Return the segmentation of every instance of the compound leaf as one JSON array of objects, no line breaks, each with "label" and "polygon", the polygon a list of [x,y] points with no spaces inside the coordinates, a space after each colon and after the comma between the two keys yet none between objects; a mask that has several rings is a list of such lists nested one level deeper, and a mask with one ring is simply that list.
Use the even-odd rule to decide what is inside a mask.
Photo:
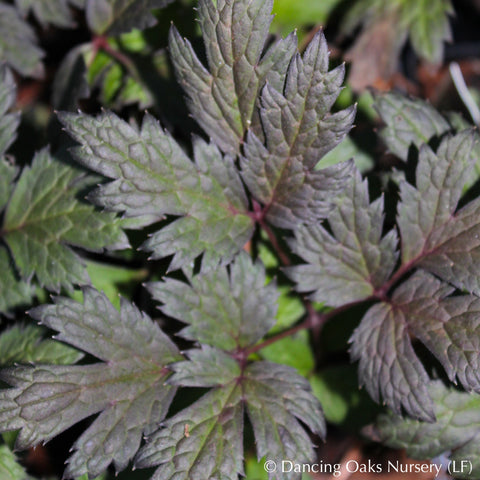
[{"label": "compound leaf", "polygon": [[[245,405],[254,429],[258,458],[264,457],[278,461],[287,458],[294,458],[300,462],[312,461],[314,456],[310,439],[298,420],[309,426],[314,432],[323,436],[325,427],[320,405],[311,392],[308,382],[291,368],[267,362],[255,362],[245,368],[242,377],[238,376],[237,367],[232,363],[230,373],[238,377],[219,387],[212,390],[192,405],[165,422],[163,427],[151,436],[136,458],[136,466],[143,467],[161,465],[154,474],[153,480],[205,478],[216,478],[237,480],[239,474],[243,474],[243,419]],[[295,473],[289,478],[299,479],[301,475]],[[285,478],[284,474],[276,473],[275,478]]]},{"label": "compound leaf", "polygon": [[74,348],[52,339],[45,338],[46,329],[36,325],[16,325],[1,333],[0,336],[0,366],[8,366],[18,363],[24,363],[67,365],[78,362],[84,355]]},{"label": "compound leaf", "polygon": [[384,400],[397,414],[401,414],[401,405],[411,415],[422,420],[434,421],[434,408],[427,391],[429,379],[414,351],[411,342],[411,336],[416,337],[429,349],[442,365],[451,381],[459,380],[466,389],[480,392],[480,378],[478,372],[480,360],[480,348],[477,332],[480,327],[479,318],[480,302],[477,296],[469,295],[461,295],[449,296],[455,289],[423,270],[419,270],[396,289],[389,304],[381,302],[370,309],[351,338],[352,345],[351,352],[353,360],[360,360],[359,370],[361,380],[373,398],[379,402],[380,393]]},{"label": "compound leaf", "polygon": [[3,371],[1,378],[14,387],[0,391],[0,427],[1,431],[20,430],[16,443],[17,448],[25,448],[50,439],[79,421],[96,413],[102,412],[74,444],[75,451],[68,461],[65,477],[72,478],[88,473],[90,479],[101,473],[113,461],[117,471],[125,468],[138,449],[143,434],[151,432],[165,416],[175,391],[173,387],[164,384],[169,372],[165,366],[181,358],[176,347],[151,319],[127,301],[123,301],[119,312],[104,295],[91,288],[85,287],[83,304],[61,297],[56,299],[56,305],[46,305],[32,310],[31,315],[45,325],[59,332],[58,339],[95,356],[104,361],[92,364],[62,366],[54,365],[9,368]]},{"label": "compound leaf", "polygon": [[322,225],[301,225],[295,232],[295,239],[290,243],[292,251],[309,263],[288,268],[286,272],[296,283],[296,289],[301,292],[315,291],[311,297],[314,301],[322,302],[332,306],[338,306],[368,297],[390,277],[397,260],[396,246],[397,242],[396,232],[392,231],[382,238],[383,212],[383,196],[370,204],[367,181],[362,181],[359,171],[355,171],[348,181],[344,190],[335,201],[335,206],[328,218],[332,235]]},{"label": "compound leaf", "polygon": [[277,88],[268,83],[262,90],[260,101],[260,115],[267,146],[250,130],[244,148],[245,154],[241,161],[243,179],[254,197],[266,206],[268,220],[275,225],[284,228],[293,228],[302,221],[312,223],[326,216],[331,207],[331,199],[341,191],[342,184],[351,169],[351,163],[346,162],[319,170],[314,170],[322,157],[342,140],[351,128],[355,112],[355,106],[331,115],[330,110],[340,92],[344,76],[344,65],[328,72],[328,47],[323,33],[319,32],[310,43],[303,57],[296,53],[291,61],[284,86]]},{"label": "compound leaf", "polygon": [[[20,113],[7,113],[14,105],[16,98],[16,85],[11,71],[4,64],[0,66],[0,157],[3,156],[11,144],[15,141],[17,134],[17,128],[20,122]],[[0,180],[2,183],[6,180],[3,179],[5,166],[1,165],[0,168]],[[0,189],[0,197],[4,194]],[[0,200],[0,208],[2,208],[2,203]]]},{"label": "compound leaf", "polygon": [[37,41],[33,30],[18,14],[15,8],[2,2],[0,5],[0,60],[5,62],[22,75],[28,76],[39,77],[43,75],[43,67],[41,60],[44,55],[43,51],[37,46]]},{"label": "compound leaf", "polygon": [[453,136],[448,136],[441,143],[436,154],[427,145],[421,146],[416,174],[416,188],[404,181],[400,185],[401,201],[398,208],[398,222],[401,238],[403,264],[416,264],[435,274],[459,288],[480,294],[480,281],[478,275],[480,264],[480,226],[479,219],[480,199],[475,199],[457,212],[456,209],[465,184],[474,165],[475,161],[471,154],[475,136],[473,131],[465,131]]},{"label": "compound leaf", "polygon": [[394,307],[401,310],[407,319],[409,331],[424,343],[437,358],[445,369],[451,381],[459,380],[466,389],[480,392],[480,378],[479,374],[480,356],[480,348],[478,332],[480,325],[480,299],[472,295],[458,295],[446,298],[449,294],[453,293],[454,288],[420,269],[396,290],[393,299]]},{"label": "compound leaf", "polygon": [[15,4],[23,16],[26,17],[29,13],[31,11],[40,24],[44,27],[50,24],[63,28],[67,28],[75,26],[70,8],[70,4],[81,8],[85,2],[85,0],[15,0]]},{"label": "compound leaf", "polygon": [[422,364],[416,355],[411,343],[408,328],[408,318],[403,310],[383,302],[375,305],[369,309],[350,339],[352,360],[359,360],[359,373],[360,383],[365,386],[367,390],[375,401],[379,402],[381,396],[386,404],[397,414],[401,414],[402,406],[410,416],[427,421],[434,421],[435,417],[432,401],[428,393],[427,387],[429,378]]},{"label": "compound leaf", "polygon": [[117,35],[131,31],[134,28],[143,30],[156,24],[156,18],[152,13],[152,9],[163,8],[174,0],[86,0],[86,16],[88,25],[91,30],[97,34],[102,35]]},{"label": "compound leaf", "polygon": [[168,133],[161,129],[157,121],[147,114],[139,131],[111,113],[103,113],[98,119],[81,114],[61,113],[60,118],[71,135],[83,145],[73,150],[79,162],[106,176],[116,180],[97,189],[91,197],[95,202],[115,211],[124,211],[126,216],[139,218],[143,226],[161,219],[166,214],[183,216],[154,234],[144,247],[154,252],[154,258],[175,254],[170,267],[174,269],[188,264],[204,251],[203,266],[212,266],[221,261],[228,263],[249,239],[253,231],[253,222],[247,214],[247,199],[232,158],[222,156],[216,147],[198,138],[194,142],[195,164],[191,161]]},{"label": "compound leaf", "polygon": [[463,473],[459,471],[455,473],[455,478],[480,478],[480,458],[478,454],[480,445],[480,396],[460,391],[447,387],[440,381],[435,381],[428,386],[429,394],[434,401],[436,420],[433,424],[393,415],[380,415],[370,433],[373,438],[394,448],[406,449],[407,453],[410,457],[419,459],[432,458],[448,452],[449,458],[456,461],[459,467],[462,461],[471,461],[472,471],[469,466]]},{"label": "compound leaf", "polygon": [[267,81],[272,82],[280,88],[283,83],[285,72],[296,47],[296,37],[292,35],[273,44],[262,57],[271,21],[272,0],[256,0],[249,2],[240,2],[232,0],[200,0],[198,14],[206,50],[209,71],[203,66],[187,40],[182,39],[175,28],[171,29],[169,42],[172,60],[180,83],[184,87],[192,114],[200,125],[222,150],[234,154],[238,153],[245,132],[254,121],[254,109],[259,90]]},{"label": "compound leaf", "polygon": [[248,254],[240,254],[229,268],[221,267],[206,273],[192,277],[189,284],[168,278],[163,282],[149,283],[149,289],[155,299],[163,303],[162,312],[189,325],[179,333],[185,338],[230,351],[253,344],[264,336],[274,324],[277,307],[278,292],[274,283],[266,284],[265,269],[258,263],[254,264]]},{"label": "compound leaf", "polygon": [[380,137],[382,138],[389,150],[402,160],[407,162],[409,150],[412,144],[418,148],[423,144],[428,144],[433,137],[438,137],[451,129],[446,120],[428,103],[419,99],[408,98],[397,93],[393,93],[389,92],[376,95],[375,100],[375,107],[382,119],[387,125],[380,133]]},{"label": "compound leaf", "polygon": [[82,172],[53,158],[46,149],[36,154],[31,167],[25,167],[16,184],[6,209],[2,233],[5,241],[9,247],[18,270],[23,278],[30,278],[34,275],[42,287],[58,291],[62,286],[70,290],[72,283],[88,284],[88,277],[80,258],[67,244],[98,252],[107,247],[115,249],[128,247],[128,239],[121,229],[122,221],[113,214],[96,211],[94,207],[77,199],[78,195],[87,187],[92,185],[92,180]]},{"label": "compound leaf", "polygon": [[325,428],[321,407],[311,391],[309,383],[292,368],[263,361],[246,364],[238,361],[238,355],[261,339],[273,325],[278,294],[274,284],[265,285],[265,270],[258,264],[254,264],[248,254],[240,254],[228,268],[220,267],[215,270],[189,278],[190,285],[172,279],[148,285],[153,297],[164,303],[163,312],[190,325],[179,334],[202,343],[202,348],[186,352],[189,360],[170,365],[174,373],[167,382],[175,385],[214,388],[195,403],[164,423],[160,430],[151,436],[136,458],[136,465],[143,467],[160,465],[153,478],[158,480],[171,479],[212,478],[237,479],[239,474],[243,474],[243,415],[246,408],[254,430],[259,458],[266,456],[270,459],[297,458],[306,462],[314,458],[310,439],[298,421],[299,419],[314,432],[323,436]]}]

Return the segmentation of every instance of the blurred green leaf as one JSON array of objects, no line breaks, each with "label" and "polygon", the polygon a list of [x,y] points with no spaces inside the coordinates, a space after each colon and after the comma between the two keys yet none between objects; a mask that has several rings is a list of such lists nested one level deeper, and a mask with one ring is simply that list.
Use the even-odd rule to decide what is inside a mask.
[{"label": "blurred green leaf", "polygon": [[372,169],[374,165],[374,161],[373,156],[361,149],[355,142],[349,134],[342,142],[324,156],[317,166],[317,170],[323,168],[343,162],[353,158],[357,167],[360,172],[364,173]]},{"label": "blurred green leaf", "polygon": [[[93,286],[99,291],[103,291],[112,304],[118,308],[120,307],[120,294],[132,293],[134,289],[141,280],[145,279],[148,273],[146,269],[134,269],[90,261],[86,261],[86,266],[87,272],[91,280]],[[81,302],[83,298],[82,290],[75,290],[73,297],[76,301]]]},{"label": "blurred green leaf", "polygon": [[350,430],[355,430],[364,425],[374,420],[376,416],[381,409],[365,392],[359,389],[356,368],[354,365],[340,365],[328,367],[313,375],[309,379],[314,393],[322,405],[325,417],[330,423],[341,425]]},{"label": "blurred green leaf", "polygon": [[247,455],[245,463],[245,480],[269,480],[268,474],[264,468],[264,464],[265,458],[258,461],[255,455]]},{"label": "blurred green leaf", "polygon": [[17,463],[15,456],[11,450],[9,449],[7,445],[0,445],[0,478],[3,480],[24,480],[28,477],[26,473],[22,466]]},{"label": "blurred green leaf", "polygon": [[0,336],[0,366],[10,366],[16,363],[24,364],[29,363],[66,365],[75,363],[83,357],[83,354],[76,349],[65,344],[46,337],[47,329],[36,325],[25,325],[17,324],[3,332]]},{"label": "blurred green leaf", "polygon": [[111,48],[118,51],[127,60],[120,64],[119,59],[101,50],[97,51],[91,50],[85,53],[85,60],[88,65],[87,78],[88,84],[92,89],[96,87],[100,88],[100,99],[103,104],[113,108],[117,108],[138,103],[140,108],[147,108],[152,106],[156,100],[156,95],[161,81],[170,75],[169,69],[164,68],[166,53],[162,50],[152,51],[143,33],[137,29],[116,39],[108,39]]},{"label": "blurred green leaf", "polygon": [[[278,285],[277,289],[279,293],[277,315],[275,324],[269,333],[274,333],[280,331],[293,325],[305,314],[305,308],[300,298],[293,293],[290,286],[282,285]],[[263,237],[263,241],[258,246],[258,255],[265,266],[267,271],[267,278],[269,281],[273,279],[273,276],[269,274],[269,270],[274,270],[278,268],[279,264],[278,260],[272,249],[271,245],[267,242],[265,233],[262,233]]]},{"label": "blurred green leaf", "polygon": [[272,362],[290,366],[296,369],[300,375],[306,376],[314,370],[315,362],[314,356],[309,341],[309,333],[306,331],[301,331],[294,336],[288,337],[278,341],[262,349],[259,353],[263,358]]},{"label": "blurred green leaf", "polygon": [[[76,478],[75,480],[91,480],[88,475],[89,474],[85,474],[81,476]],[[94,479],[92,480],[106,480],[107,478],[107,474],[105,473],[100,475]],[[118,476],[117,477],[118,479]]]},{"label": "blurred green leaf", "polygon": [[275,0],[273,11],[275,18],[272,26],[273,30],[279,30],[283,33],[290,32],[291,30],[314,25],[325,25],[328,21],[329,16],[336,6],[340,4],[342,0]]}]

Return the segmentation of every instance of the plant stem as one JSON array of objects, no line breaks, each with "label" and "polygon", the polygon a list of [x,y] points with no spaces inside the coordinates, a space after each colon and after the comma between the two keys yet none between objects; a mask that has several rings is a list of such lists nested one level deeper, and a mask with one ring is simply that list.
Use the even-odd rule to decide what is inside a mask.
[{"label": "plant stem", "polygon": [[310,328],[311,326],[309,319],[309,317],[302,322],[291,328],[284,330],[261,342],[245,350],[245,356],[247,357],[268,346],[278,341],[293,335],[302,330]]},{"label": "plant stem", "polygon": [[[300,331],[306,329],[311,329],[315,338],[319,337],[323,325],[332,318],[354,306],[373,300],[388,301],[388,292],[398,281],[416,265],[423,255],[419,256],[400,266],[400,267],[385,284],[378,288],[368,297],[345,304],[331,310],[325,313],[320,313],[315,310],[312,304],[308,299],[302,298],[303,303],[307,312],[307,318],[300,323],[276,334],[253,346],[242,351],[242,357],[246,358],[250,355],[278,341],[295,334]],[[285,266],[291,266],[291,260],[280,244],[274,232],[265,220],[265,214],[266,210],[261,208],[259,204],[254,203],[254,210],[252,217],[266,233],[272,246],[281,262]]]},{"label": "plant stem", "polygon": [[291,260],[287,254],[282,248],[275,234],[269,225],[268,225],[263,218],[258,218],[258,222],[260,226],[266,233],[273,248],[274,249],[283,265],[284,266],[291,266]]},{"label": "plant stem", "polygon": [[306,301],[310,304],[309,312],[307,318],[300,323],[276,334],[249,348],[244,351],[245,356],[248,356],[282,339],[293,335],[302,330],[320,328],[327,322],[334,317],[347,310],[355,306],[374,299],[374,295],[366,298],[348,303],[331,310],[325,313],[320,313],[314,310],[310,302]]},{"label": "plant stem", "polygon": [[101,50],[103,51],[116,60],[127,70],[138,83],[142,84],[141,78],[135,65],[133,61],[129,57],[118,50],[112,47],[109,43],[107,37],[103,36],[96,36],[92,42],[94,52]]},{"label": "plant stem", "polygon": [[417,257],[400,266],[400,267],[385,284],[375,290],[372,296],[380,300],[385,300],[390,289],[407,273],[412,269],[423,256],[421,255]]}]

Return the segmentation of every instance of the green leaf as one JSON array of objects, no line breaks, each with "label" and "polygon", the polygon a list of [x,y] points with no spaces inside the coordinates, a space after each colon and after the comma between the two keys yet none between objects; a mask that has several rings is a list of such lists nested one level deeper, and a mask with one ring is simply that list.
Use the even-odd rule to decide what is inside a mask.
[{"label": "green leaf", "polygon": [[75,363],[83,357],[82,353],[75,349],[57,341],[50,339],[45,339],[46,329],[35,325],[22,325],[16,324],[0,334],[0,366],[10,366],[17,363],[24,364],[28,363],[66,365]]},{"label": "green leaf", "polygon": [[259,353],[263,359],[276,363],[289,366],[295,368],[300,375],[306,376],[314,370],[315,365],[315,361],[308,333],[303,330],[294,336],[288,337],[275,342],[262,349]]},{"label": "green leaf", "polygon": [[7,250],[3,245],[0,245],[0,270],[2,273],[0,276],[0,312],[7,313],[15,308],[30,304],[34,296],[35,290],[34,286],[19,279],[14,267],[13,263]]},{"label": "green leaf", "polygon": [[91,30],[98,35],[117,35],[130,31],[134,28],[141,29],[145,29],[154,25],[158,22],[152,13],[152,9],[163,8],[174,0],[86,0],[86,16],[88,25]]},{"label": "green leaf", "polygon": [[[20,122],[20,113],[6,113],[15,105],[16,95],[16,85],[11,72],[4,64],[0,66],[0,157],[4,155],[10,146],[15,141],[17,134],[17,129]],[[4,162],[0,159],[0,178],[2,188],[5,181],[4,175],[7,175],[7,179],[11,181],[10,175],[5,170]],[[4,191],[0,189],[0,198],[3,200]],[[0,199],[0,209],[4,205]]]},{"label": "green leaf", "polygon": [[415,51],[418,55],[430,62],[438,64],[442,62],[444,54],[444,41],[450,41],[452,38],[448,15],[453,13],[454,11],[450,0],[404,0],[402,12],[403,21],[409,23],[409,32],[410,40]]},{"label": "green leaf", "polygon": [[[274,333],[292,326],[305,314],[305,306],[301,299],[293,292],[290,285],[277,285],[278,295],[278,308],[276,317],[277,321],[269,333]],[[267,273],[267,280],[270,281],[275,278],[274,276],[280,266],[279,260],[275,255],[273,248],[267,241],[267,236],[264,232],[260,232],[263,237],[262,242],[257,244],[258,254],[258,258],[264,263]]]},{"label": "green leaf", "polygon": [[[114,306],[120,308],[120,294],[133,294],[134,289],[138,286],[138,282],[144,279],[149,272],[145,269],[132,269],[104,263],[95,262],[86,260],[86,269],[93,286],[98,290],[103,292]],[[72,297],[78,301],[82,301],[82,290],[75,290]]]},{"label": "green leaf", "polygon": [[441,143],[436,154],[427,145],[421,146],[416,174],[416,188],[404,181],[400,185],[401,202],[398,207],[398,223],[402,240],[402,264],[415,264],[422,267],[458,288],[467,290],[472,293],[480,294],[480,280],[478,276],[480,265],[480,224],[478,220],[480,205],[480,199],[474,200],[461,209],[456,211],[465,184],[474,166],[475,160],[471,155],[475,137],[475,133],[470,130],[455,135],[446,137]]},{"label": "green leaf", "polygon": [[70,28],[75,26],[70,8],[70,4],[79,7],[86,2],[84,0],[15,0],[15,4],[20,12],[25,17],[31,12],[42,26],[45,28],[49,24],[50,24],[63,28]]},{"label": "green leaf", "polygon": [[331,207],[331,199],[341,190],[342,184],[351,169],[351,164],[347,162],[316,171],[315,167],[324,155],[338,144],[350,130],[355,113],[355,106],[331,115],[330,110],[339,94],[344,76],[344,65],[328,72],[328,47],[323,33],[319,32],[310,43],[303,57],[297,53],[290,63],[285,84],[277,87],[269,83],[262,89],[260,115],[267,146],[250,130],[244,148],[245,156],[241,159],[242,176],[253,196],[265,206],[267,219],[275,225],[284,228],[293,228],[301,222],[313,223],[327,215]]},{"label": "green leaf", "polygon": [[381,408],[374,403],[370,397],[365,391],[358,388],[358,377],[355,365],[326,365],[326,366],[308,378],[315,396],[319,399],[322,406],[326,420],[331,423],[336,424],[349,431],[356,431],[375,420]]},{"label": "green leaf", "polygon": [[98,119],[81,114],[61,113],[60,118],[69,132],[82,146],[75,149],[74,153],[80,163],[116,181],[97,188],[91,197],[95,202],[115,211],[124,211],[127,217],[136,217],[145,225],[161,219],[167,214],[181,217],[152,235],[144,247],[154,252],[153,259],[174,254],[170,270],[189,264],[199,255],[204,252],[202,267],[209,268],[219,263],[228,263],[249,239],[253,231],[253,221],[247,214],[247,199],[240,179],[232,158],[222,156],[216,147],[197,138],[194,143],[195,164],[191,161],[170,135],[149,114],[145,115],[141,129],[137,129],[110,113],[103,113]]},{"label": "green leaf", "polygon": [[369,202],[368,183],[362,180],[357,170],[347,183],[345,189],[335,201],[335,206],[328,218],[331,234],[322,225],[302,225],[295,232],[295,238],[291,243],[291,250],[309,263],[286,268],[286,273],[296,284],[296,290],[303,292],[315,291],[311,296],[312,300],[335,306],[368,298],[389,279],[397,260],[397,236],[394,229],[382,238],[383,218],[383,196],[372,203]]},{"label": "green leaf", "polygon": [[[104,473],[95,478],[94,480],[106,480],[109,478],[106,473]],[[89,479],[88,474],[85,474],[77,478],[75,479],[77,480],[90,480],[90,477]],[[126,480],[126,478],[124,479]]]},{"label": "green leaf", "polygon": [[[151,436],[137,456],[135,464],[140,467],[160,465],[154,475],[153,480],[204,478],[217,478],[237,480],[239,474],[243,474],[243,418],[245,405],[254,429],[258,458],[264,457],[275,460],[293,458],[300,463],[312,461],[314,457],[310,439],[298,420],[309,426],[313,432],[323,436],[325,427],[320,405],[311,392],[308,382],[288,367],[266,362],[257,362],[246,367],[242,376],[208,392],[196,402],[165,422],[163,427]],[[227,367],[224,363],[224,368],[234,376],[238,374],[234,365]],[[279,472],[272,477],[279,480],[287,477]],[[299,479],[301,475],[295,474],[287,478]]]},{"label": "green leaf", "polygon": [[82,172],[53,158],[46,149],[36,154],[31,167],[27,167],[23,170],[12,194],[5,213],[3,229],[3,237],[9,247],[18,270],[23,278],[35,276],[41,286],[58,291],[62,286],[70,290],[72,283],[84,284],[88,282],[88,277],[81,260],[68,245],[78,246],[93,251],[100,251],[107,247],[113,249],[128,247],[128,240],[121,229],[122,221],[113,214],[96,211],[91,205],[77,199],[85,188],[92,185],[92,180]]},{"label": "green leaf", "polygon": [[281,26],[283,31],[290,31],[298,28],[301,26],[309,28],[312,25],[326,25],[329,17],[332,12],[341,2],[341,0],[323,0],[320,2],[314,2],[307,0],[294,1],[290,0],[275,0],[273,12],[275,15],[274,26]]},{"label": "green leaf", "polygon": [[57,339],[93,355],[103,361],[87,365],[22,367],[6,369],[2,374],[2,379],[16,388],[0,390],[0,427],[1,431],[20,430],[16,443],[16,448],[25,448],[50,439],[81,420],[97,413],[101,413],[75,443],[64,476],[69,479],[87,473],[92,478],[104,471],[112,461],[117,471],[125,468],[138,449],[143,434],[152,432],[165,416],[175,391],[173,387],[164,384],[169,372],[165,366],[181,358],[176,347],[151,319],[127,301],[122,301],[120,313],[104,295],[87,286],[84,291],[84,303],[80,304],[70,299],[61,297],[56,299],[56,305],[46,305],[32,310],[31,315],[45,325],[59,332]]},{"label": "green leaf", "polygon": [[14,454],[6,445],[0,445],[0,477],[3,480],[27,480],[27,475],[23,467],[18,463]]},{"label": "green leaf", "polygon": [[265,470],[264,465],[265,462],[261,459],[259,462],[254,454],[248,454],[250,452],[245,452],[247,453],[245,460],[245,480],[268,480],[268,474]]},{"label": "green leaf", "polygon": [[280,89],[283,84],[285,72],[296,47],[296,37],[292,35],[274,44],[263,54],[271,20],[272,0],[254,0],[250,2],[243,2],[231,0],[200,0],[198,14],[207,56],[209,71],[203,66],[187,40],[182,39],[175,28],[171,28],[169,43],[172,60],[174,64],[179,82],[184,88],[191,111],[195,119],[219,147],[226,152],[237,154],[243,139],[245,131],[255,122],[254,109],[259,91],[266,82],[272,83]]},{"label": "green leaf", "polygon": [[[150,108],[158,98],[157,93],[153,87],[160,81],[171,77],[171,70],[165,50],[152,51],[147,42],[147,34],[138,30],[132,30],[132,32],[123,34],[118,38],[109,38],[108,42],[112,49],[119,50],[129,58],[129,68],[125,68],[120,62],[107,53],[90,48],[86,52],[85,59],[88,65],[88,82],[91,89],[100,88],[100,100],[103,105],[117,110],[126,105],[138,104],[139,109]],[[162,96],[167,94],[163,91]],[[145,62],[148,61],[148,68]],[[140,59],[144,59],[142,64]]]},{"label": "green leaf", "polygon": [[402,160],[406,162],[408,158],[409,147],[413,145],[419,148],[423,144],[429,143],[433,137],[438,137],[451,129],[446,120],[428,103],[419,99],[411,99],[396,93],[384,93],[375,96],[375,106],[383,121],[388,125],[379,133],[389,150]]},{"label": "green leaf", "polygon": [[274,283],[265,284],[265,269],[258,263],[254,264],[248,254],[240,254],[229,268],[221,267],[207,273],[190,278],[191,285],[169,278],[162,282],[149,283],[148,287],[154,299],[164,303],[160,310],[164,313],[189,325],[179,333],[182,337],[227,350],[233,350],[251,345],[262,338],[275,323],[278,294]]},{"label": "green leaf", "polygon": [[44,55],[43,51],[37,46],[37,41],[33,29],[21,18],[13,7],[2,2],[0,5],[0,60],[5,62],[22,75],[26,76],[41,77],[43,74],[43,67],[41,60]]},{"label": "green leaf", "polygon": [[373,438],[394,448],[406,449],[407,453],[410,457],[419,459],[432,458],[447,452],[451,460],[456,460],[458,467],[462,461],[471,461],[472,471],[455,473],[455,478],[480,478],[480,458],[479,454],[480,442],[480,396],[463,392],[447,387],[440,381],[434,381],[429,387],[429,395],[433,398],[436,418],[436,422],[428,423],[392,415],[381,415],[370,433]]},{"label": "green leaf", "polygon": [[317,170],[323,168],[353,159],[357,168],[361,173],[365,173],[373,169],[375,162],[373,155],[361,149],[352,138],[349,134],[336,147],[325,155],[316,167]]},{"label": "green leaf", "polygon": [[422,364],[416,355],[410,340],[408,326],[408,318],[403,310],[383,302],[377,304],[370,308],[353,334],[350,340],[352,344],[350,353],[353,361],[359,360],[359,374],[360,384],[365,386],[372,398],[378,403],[383,396],[383,400],[396,414],[401,414],[402,406],[409,415],[427,421],[435,421],[435,416],[432,400],[429,395],[427,387],[430,380]]}]

